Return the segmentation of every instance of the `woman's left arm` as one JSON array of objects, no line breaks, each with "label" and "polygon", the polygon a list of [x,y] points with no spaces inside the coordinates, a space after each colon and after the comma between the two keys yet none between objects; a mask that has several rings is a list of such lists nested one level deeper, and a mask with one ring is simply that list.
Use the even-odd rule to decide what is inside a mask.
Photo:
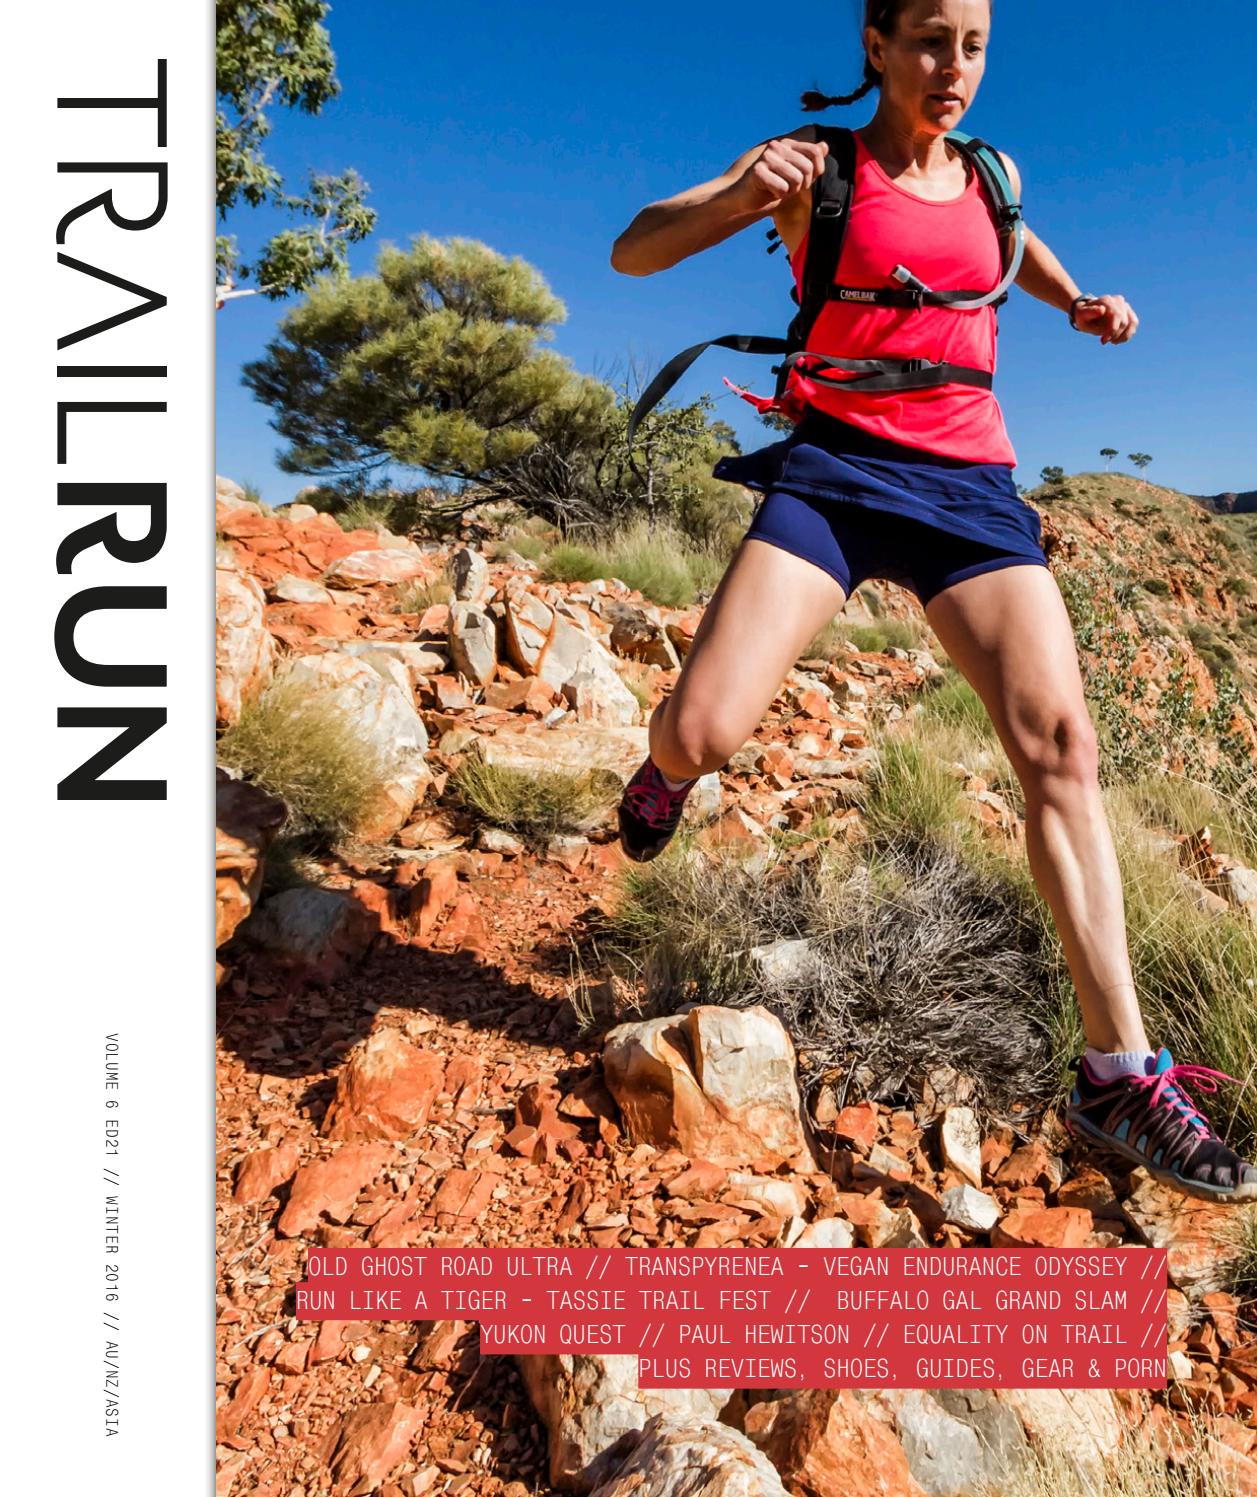
[{"label": "woman's left arm", "polygon": [[[1075,282],[1047,245],[1027,227],[1025,231],[1025,253],[1015,282],[1026,292],[1068,314],[1072,305],[1081,294]],[[1093,298],[1079,305],[1075,313],[1075,321],[1080,331],[1098,335],[1103,343],[1124,343],[1134,336],[1140,321],[1124,297],[1113,293]],[[1021,200],[1022,190],[1019,172],[1009,156],[999,152],[1000,158],[1004,165],[1017,199]]]}]

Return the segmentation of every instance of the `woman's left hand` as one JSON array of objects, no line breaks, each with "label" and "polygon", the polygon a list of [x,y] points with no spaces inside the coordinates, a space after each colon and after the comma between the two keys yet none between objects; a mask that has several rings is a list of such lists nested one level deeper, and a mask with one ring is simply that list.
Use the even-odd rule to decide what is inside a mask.
[{"label": "woman's left hand", "polygon": [[1127,342],[1136,332],[1139,320],[1125,298],[1119,295],[1105,295],[1078,306],[1075,313],[1075,320],[1079,330],[1100,336],[1102,344],[1112,343],[1117,344]]}]

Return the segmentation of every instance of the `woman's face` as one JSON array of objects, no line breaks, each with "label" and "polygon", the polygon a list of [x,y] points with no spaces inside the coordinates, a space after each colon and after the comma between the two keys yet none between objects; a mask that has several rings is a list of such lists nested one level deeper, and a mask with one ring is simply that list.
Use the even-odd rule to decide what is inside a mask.
[{"label": "woman's face", "polygon": [[941,134],[956,127],[974,99],[984,73],[991,18],[988,0],[913,0],[901,13],[894,35],[886,39],[870,27],[865,34],[871,60],[882,74],[882,96],[919,128],[933,128]]}]

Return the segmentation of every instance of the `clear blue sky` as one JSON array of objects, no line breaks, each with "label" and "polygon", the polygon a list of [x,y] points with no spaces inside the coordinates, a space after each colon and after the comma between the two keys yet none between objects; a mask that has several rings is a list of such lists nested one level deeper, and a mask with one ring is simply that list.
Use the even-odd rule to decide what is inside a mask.
[{"label": "clear blue sky", "polygon": [[[653,278],[622,277],[609,267],[610,244],[641,206],[717,174],[748,146],[803,122],[797,95],[808,86],[845,93],[858,84],[862,62],[855,0],[790,10],[739,0],[707,7],[643,0],[631,7],[569,4],[428,6],[396,0],[341,0],[328,19],[343,92],[317,118],[277,111],[267,154],[297,189],[308,170],[360,169],[380,218],[374,236],[353,250],[352,269],[369,272],[380,243],[405,244],[414,233],[468,236],[534,264],[569,310],[551,345],[581,370],[605,376],[630,353],[652,371],[683,346],[723,332],[781,333],[793,311],[783,251],[768,258],[762,224]],[[962,126],[1010,153],[1021,171],[1028,224],[1051,246],[1084,290],[1125,294],[1142,321],[1134,341],[1116,348],[1070,331],[1064,315],[1016,290],[1002,311],[997,390],[1026,485],[1049,463],[1071,471],[1101,467],[1100,447],[1154,454],[1148,477],[1192,493],[1257,488],[1257,175],[1251,34],[1222,8],[1159,0],[1096,6],[1048,0],[1003,0],[996,12],[986,79]],[[274,468],[280,440],[239,379],[241,364],[261,353],[285,306],[250,296],[218,313],[218,469],[281,503],[307,481]],[[709,390],[747,450],[777,438],[720,380],[722,375],[768,394],[771,360],[710,350],[676,389],[678,399]],[[269,223],[267,212],[239,210],[228,223],[247,255]],[[873,113],[869,99],[818,117],[859,126]]]}]

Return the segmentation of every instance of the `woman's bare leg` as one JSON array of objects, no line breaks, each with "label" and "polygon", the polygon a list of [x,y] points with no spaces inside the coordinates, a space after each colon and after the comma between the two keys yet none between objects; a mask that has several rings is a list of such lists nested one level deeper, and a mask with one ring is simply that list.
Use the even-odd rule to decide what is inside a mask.
[{"label": "woman's bare leg", "polygon": [[1053,914],[1078,997],[1088,1042],[1101,1051],[1136,1051],[1149,1049],[1130,967],[1118,863],[1098,784],[1096,739],[1086,705],[1071,624],[1055,580],[1045,568],[1028,564],[981,574],[954,585],[931,600],[926,614],[946,651],[980,696],[1017,774],[1025,796],[1027,852],[1033,876]]},{"label": "woman's bare leg", "polygon": [[843,607],[846,595],[838,582],[822,569],[762,540],[743,540],[704,614],[672,694],[652,715],[649,726],[650,755],[661,772],[674,781],[691,778],[721,767],[754,733],[787,674],[807,644]]}]

